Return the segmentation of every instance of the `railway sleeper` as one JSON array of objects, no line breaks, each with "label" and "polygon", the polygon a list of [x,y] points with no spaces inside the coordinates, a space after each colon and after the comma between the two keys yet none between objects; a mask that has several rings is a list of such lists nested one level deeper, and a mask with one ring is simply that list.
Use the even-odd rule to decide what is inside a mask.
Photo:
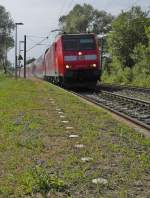
[{"label": "railway sleeper", "polygon": [[149,119],[150,117],[150,115],[148,114],[143,114],[145,115],[140,115],[139,118],[142,119]]},{"label": "railway sleeper", "polygon": [[145,119],[144,122],[148,125],[150,125],[150,119]]}]

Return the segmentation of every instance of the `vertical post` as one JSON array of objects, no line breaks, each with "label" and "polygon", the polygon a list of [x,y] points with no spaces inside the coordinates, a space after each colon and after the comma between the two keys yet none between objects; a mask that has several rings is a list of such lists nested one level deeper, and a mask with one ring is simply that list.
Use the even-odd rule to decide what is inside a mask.
[{"label": "vertical post", "polygon": [[26,78],[26,34],[24,37],[24,78]]},{"label": "vertical post", "polygon": [[15,23],[15,31],[16,29],[15,38],[15,77],[17,80],[17,68],[18,64],[17,59],[17,26],[19,25],[23,25],[23,23]]},{"label": "vertical post", "polygon": [[15,24],[15,31],[16,29],[15,38],[15,77],[17,80],[17,24]]},{"label": "vertical post", "polygon": [[6,49],[5,54],[5,73],[9,72],[8,71],[8,67],[7,58],[7,45],[6,43],[6,47],[5,51]]},{"label": "vertical post", "polygon": [[[20,58],[21,50],[21,41],[19,41],[19,56]],[[20,67],[21,62],[19,58],[19,69]]]},{"label": "vertical post", "polygon": [[101,37],[101,68],[103,68],[103,37]]},{"label": "vertical post", "polygon": [[18,64],[19,72],[19,77],[20,79],[20,74],[21,70],[20,66],[21,64],[20,55],[21,45],[21,41],[19,41],[19,66]]},{"label": "vertical post", "polygon": [[[5,54],[4,67],[4,72],[6,75],[7,71],[7,68],[8,70],[7,65],[7,33],[4,34],[5,50]],[[5,31],[6,33],[6,30]]]}]

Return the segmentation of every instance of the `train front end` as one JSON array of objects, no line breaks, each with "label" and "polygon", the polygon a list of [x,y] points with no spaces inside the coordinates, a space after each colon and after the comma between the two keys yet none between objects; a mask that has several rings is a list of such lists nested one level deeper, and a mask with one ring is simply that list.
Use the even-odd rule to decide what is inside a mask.
[{"label": "train front end", "polygon": [[69,87],[87,87],[91,88],[95,87],[96,84],[100,77],[101,70],[100,61],[100,56],[99,49],[96,37],[94,34],[73,34],[75,35],[64,34],[62,37],[63,54],[64,58],[64,85],[68,86]]}]

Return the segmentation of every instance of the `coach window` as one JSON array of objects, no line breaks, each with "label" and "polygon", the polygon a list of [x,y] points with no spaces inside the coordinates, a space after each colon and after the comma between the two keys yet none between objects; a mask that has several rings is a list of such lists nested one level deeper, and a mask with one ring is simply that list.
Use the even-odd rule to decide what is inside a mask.
[{"label": "coach window", "polygon": [[45,52],[45,54],[48,52],[49,48],[47,48]]},{"label": "coach window", "polygon": [[57,43],[54,44],[55,48],[55,52],[57,49]]}]

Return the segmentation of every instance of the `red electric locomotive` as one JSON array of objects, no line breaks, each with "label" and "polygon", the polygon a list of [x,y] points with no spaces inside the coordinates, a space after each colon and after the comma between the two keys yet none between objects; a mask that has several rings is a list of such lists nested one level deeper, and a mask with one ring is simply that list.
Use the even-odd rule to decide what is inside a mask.
[{"label": "red electric locomotive", "polygon": [[51,82],[68,88],[73,87],[90,87],[88,88],[95,87],[97,82],[100,77],[101,70],[100,61],[100,54],[97,40],[95,34],[63,34],[57,36],[54,42],[49,49],[47,49],[43,57],[35,62],[32,67],[32,74],[41,77]]}]

